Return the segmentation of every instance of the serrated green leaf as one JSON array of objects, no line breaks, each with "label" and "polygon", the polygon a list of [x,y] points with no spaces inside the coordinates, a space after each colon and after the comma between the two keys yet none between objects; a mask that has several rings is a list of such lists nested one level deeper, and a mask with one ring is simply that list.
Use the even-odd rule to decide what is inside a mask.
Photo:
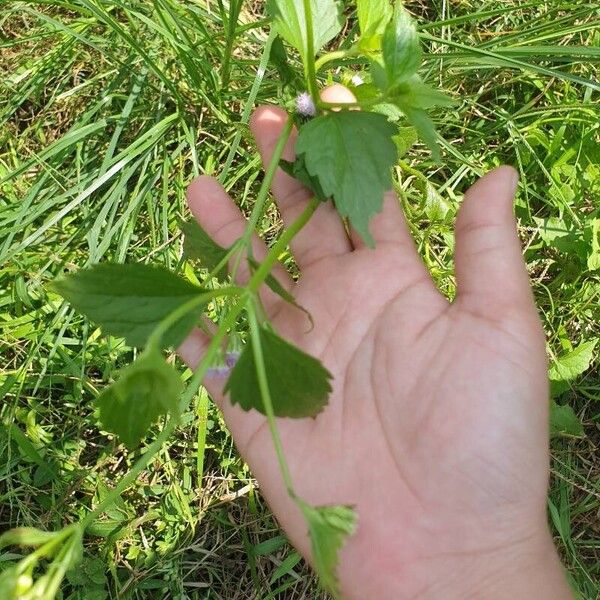
[{"label": "serrated green leaf", "polygon": [[356,3],[359,26],[361,34],[360,47],[365,50],[374,50],[378,49],[380,42],[380,38],[392,16],[393,10],[389,0],[357,0]]},{"label": "serrated green leaf", "polygon": [[595,339],[582,343],[571,351],[557,358],[550,367],[549,372],[549,378],[553,381],[568,381],[574,379],[585,372],[590,366],[594,358],[594,351],[598,341],[599,340]]},{"label": "serrated green leaf", "polygon": [[[307,36],[307,26],[303,0],[268,0],[267,5],[268,12],[274,18],[274,25],[278,32],[288,43],[299,51],[304,60],[308,59]],[[342,24],[342,17],[339,3],[334,0],[310,0],[313,36],[313,49],[314,55],[328,42],[340,32]]]},{"label": "serrated green leaf", "polygon": [[391,94],[393,101],[399,105],[407,106],[416,109],[427,109],[439,106],[447,107],[454,106],[456,103],[453,99],[441,91],[434,88],[423,82],[419,76],[413,75],[409,80],[396,86]]},{"label": "serrated green leaf", "polygon": [[317,178],[325,196],[333,198],[336,208],[342,217],[348,217],[351,224],[370,247],[374,243],[368,229],[369,219],[381,210],[384,192],[392,187],[390,170],[397,160],[397,150],[392,138],[397,130],[383,115],[371,112],[342,111],[317,117],[301,127],[296,144],[296,154],[302,156],[308,173]]},{"label": "serrated green leaf", "polygon": [[297,157],[293,163],[284,159],[280,160],[279,166],[285,173],[301,182],[306,188],[313,192],[318,199],[323,202],[328,200],[320,186],[318,178],[311,176],[306,169],[303,157]]},{"label": "serrated green leaf", "polygon": [[[332,376],[319,361],[288,342],[266,327],[260,327],[260,339],[269,389],[275,415],[279,417],[299,418],[316,416],[325,406],[331,389],[330,380]],[[225,386],[224,392],[229,392],[232,404],[238,404],[244,410],[254,409],[265,414],[257,376],[252,340],[248,340]]]},{"label": "serrated green leaf", "polygon": [[387,79],[387,87],[390,88],[408,79],[415,74],[420,65],[422,54],[418,34],[413,19],[404,8],[401,1],[397,0],[393,17],[386,26],[382,40],[382,51],[384,67]]},{"label": "serrated green leaf", "polygon": [[578,437],[582,437],[584,433],[583,425],[571,406],[567,405],[559,405],[553,400],[551,400],[550,409],[550,431],[551,435],[568,435]]},{"label": "serrated green leaf", "polygon": [[[128,344],[135,347],[142,347],[158,324],[174,310],[204,291],[162,267],[139,264],[119,264],[103,263],[66,276],[53,282],[50,286],[72,304],[77,310],[102,327],[103,333],[125,338]],[[162,341],[165,347],[178,345],[192,328],[202,310],[201,306],[189,312],[164,334]]]},{"label": "serrated green leaf", "polygon": [[[224,259],[229,249],[224,248],[215,242],[197,222],[195,219],[191,219],[181,224],[181,229],[184,234],[184,253],[189,258],[198,260],[202,266],[211,272],[215,270]],[[221,279],[225,278],[227,265],[225,263],[217,275]]]},{"label": "serrated green leaf", "polygon": [[99,411],[99,417],[104,429],[117,435],[130,449],[135,448],[147,433],[150,427],[160,416],[169,413],[177,417],[178,411],[178,398],[182,388],[182,381],[176,370],[165,362],[159,350],[151,348],[132,364],[120,371],[117,380],[100,394],[96,401]]},{"label": "serrated green leaf", "polygon": [[308,524],[311,543],[313,566],[319,576],[322,586],[336,598],[339,598],[339,585],[337,576],[338,554],[347,537],[355,532],[357,519],[355,511],[351,507],[345,506],[321,506],[313,507],[299,500],[299,505]]}]

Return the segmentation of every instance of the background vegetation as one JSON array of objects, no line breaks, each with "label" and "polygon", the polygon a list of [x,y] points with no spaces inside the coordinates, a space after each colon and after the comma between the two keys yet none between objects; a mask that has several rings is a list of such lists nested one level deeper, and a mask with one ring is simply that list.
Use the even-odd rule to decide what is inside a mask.
[{"label": "background vegetation", "polygon": [[[99,261],[149,261],[194,274],[182,260],[177,221],[185,212],[184,189],[194,175],[216,174],[244,210],[252,204],[262,172],[246,125],[250,109],[258,103],[285,103],[297,92],[293,54],[285,64],[278,44],[269,56],[262,3],[214,0],[50,0],[5,2],[0,10],[0,532],[18,524],[58,528],[82,515],[99,500],[135,458],[97,427],[92,400],[120,366],[131,361],[133,351],[117,339],[107,339],[44,286],[58,274]],[[405,3],[419,21],[426,50],[425,80],[444,89],[459,101],[457,107],[432,114],[445,140],[443,166],[435,165],[421,144],[411,145],[397,169],[398,187],[422,254],[443,292],[453,295],[452,223],[463,192],[478,175],[501,163],[515,164],[522,176],[517,209],[527,261],[547,334],[555,401],[549,514],[555,538],[580,599],[598,598],[600,573],[600,381],[595,347],[600,335],[600,119],[599,115],[600,10],[596,1],[424,0]],[[268,599],[321,598],[308,571],[277,528],[246,466],[240,461],[221,417],[204,394],[152,467],[92,529],[83,566],[70,576],[65,598],[121,598]],[[273,238],[280,226],[273,208],[260,227],[266,240]],[[361,71],[361,65],[338,65],[333,78],[346,82]],[[0,553],[0,569],[19,557],[13,552]],[[352,19],[344,35],[352,41]]]}]

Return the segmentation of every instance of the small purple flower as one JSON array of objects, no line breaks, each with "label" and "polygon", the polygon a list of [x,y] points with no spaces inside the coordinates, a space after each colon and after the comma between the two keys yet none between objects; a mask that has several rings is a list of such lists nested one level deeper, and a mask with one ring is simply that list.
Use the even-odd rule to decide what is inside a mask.
[{"label": "small purple flower", "polygon": [[205,376],[208,378],[220,379],[225,378],[230,374],[231,370],[228,366],[221,365],[214,367],[208,368]]},{"label": "small purple flower", "polygon": [[309,93],[307,92],[302,92],[297,96],[296,101],[296,109],[299,114],[306,117],[314,117],[316,114],[316,108],[314,103]]},{"label": "small purple flower", "polygon": [[225,353],[225,359],[224,364],[218,365],[207,369],[206,373],[206,377],[212,378],[221,379],[228,377],[232,369],[235,365],[240,355],[240,352],[234,352],[230,351]]},{"label": "small purple flower", "polygon": [[239,358],[240,354],[239,352],[229,351],[231,352],[226,352],[225,357],[225,365],[230,368],[233,368],[237,362]]}]

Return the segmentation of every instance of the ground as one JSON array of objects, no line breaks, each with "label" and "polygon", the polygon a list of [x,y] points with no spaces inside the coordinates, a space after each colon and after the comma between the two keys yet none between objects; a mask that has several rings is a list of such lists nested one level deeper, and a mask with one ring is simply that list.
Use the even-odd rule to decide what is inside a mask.
[{"label": "ground", "polygon": [[[136,458],[99,429],[92,400],[120,367],[135,355],[120,339],[102,337],[99,330],[66,305],[47,285],[60,273],[100,261],[142,261],[166,265],[193,278],[192,267],[182,259],[178,219],[186,214],[184,188],[197,173],[217,175],[245,211],[252,205],[262,174],[247,126],[249,110],[258,103],[286,104],[297,90],[296,56],[290,51],[288,67],[263,53],[269,31],[260,5],[233,0],[228,6],[211,0],[111,0],[3,2],[0,13],[0,532],[20,524],[56,529],[79,518],[103,496]],[[527,262],[547,336],[554,399],[558,405],[552,447],[552,479],[548,505],[551,526],[573,586],[583,600],[594,600],[600,592],[600,463],[600,382],[595,346],[600,334],[600,144],[599,92],[600,28],[596,2],[434,0],[405,3],[419,21],[426,52],[422,76],[457,99],[455,108],[431,112],[444,144],[442,164],[434,164],[425,146],[410,143],[396,170],[397,187],[420,250],[442,292],[453,296],[452,224],[464,190],[478,175],[503,162],[514,165],[522,175],[516,209]],[[222,419],[205,395],[201,395],[169,444],[144,475],[88,534],[83,567],[67,579],[65,598],[324,599],[306,567],[280,533],[247,468],[239,458]],[[264,238],[271,242],[281,227],[272,207],[259,227]],[[330,71],[333,80],[347,82],[361,71],[361,65],[343,64]],[[341,37],[351,44],[354,22],[351,18]],[[17,553],[2,550],[0,564],[11,564]]]}]

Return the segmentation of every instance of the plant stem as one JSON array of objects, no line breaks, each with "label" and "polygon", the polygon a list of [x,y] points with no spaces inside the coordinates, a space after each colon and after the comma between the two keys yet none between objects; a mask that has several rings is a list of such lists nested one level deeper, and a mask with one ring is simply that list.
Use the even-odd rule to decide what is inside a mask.
[{"label": "plant stem", "polygon": [[243,235],[240,239],[240,250],[234,264],[232,271],[232,278],[235,279],[244,251],[251,255],[251,239],[256,229],[259,220],[263,213],[264,206],[274,177],[287,142],[291,133],[293,126],[293,120],[289,116],[278,139],[268,166],[255,203]]},{"label": "plant stem", "polygon": [[275,415],[269,389],[261,343],[260,334],[253,303],[249,300],[246,308],[247,312],[253,351],[256,366],[256,370],[261,396],[267,419],[268,424],[283,480],[289,495],[292,499],[296,499],[296,494],[293,488],[293,484],[290,472],[285,457],[281,440],[275,419]]},{"label": "plant stem", "polygon": [[306,27],[306,53],[304,57],[305,65],[305,74],[309,92],[315,105],[318,103],[319,95],[316,77],[314,41],[312,21],[312,14],[310,0],[303,0],[303,4]]},{"label": "plant stem", "polygon": [[[171,417],[157,437],[150,445],[129,471],[96,507],[85,516],[79,525],[82,532],[135,481],[140,473],[147,466],[176,428],[179,419]],[[191,402],[216,355],[224,338],[236,322],[238,317],[248,302],[247,294],[235,303],[215,333],[203,357],[188,384],[179,402],[179,414],[183,413]],[[251,294],[256,293],[280,255],[292,239],[308,221],[316,209],[319,203],[318,199],[313,198],[303,212],[280,236],[248,283],[246,290]],[[290,118],[279,140],[265,178],[268,187],[276,169],[284,146],[291,131],[291,120]],[[202,295],[214,297],[222,295],[223,289],[229,290],[228,295],[239,295],[241,288],[233,286]],[[175,322],[182,315],[178,315],[170,323]],[[199,301],[200,296],[192,300]],[[266,196],[265,191],[262,203]]]},{"label": "plant stem", "polygon": [[360,55],[359,50],[353,46],[346,50],[339,50],[327,53],[322,56],[315,61],[315,69],[317,73],[324,66],[330,62],[341,59],[354,57]]},{"label": "plant stem", "polygon": [[303,211],[297,218],[282,234],[273,246],[248,283],[247,289],[252,292],[256,292],[267,276],[281,254],[289,244],[289,243],[306,224],[314,213],[320,202],[315,196]]},{"label": "plant stem", "polygon": [[236,286],[228,286],[209,291],[199,290],[204,292],[184,303],[164,318],[154,330],[148,339],[146,348],[159,348],[161,340],[166,331],[184,316],[198,306],[206,304],[217,297],[242,295],[244,289]]}]

